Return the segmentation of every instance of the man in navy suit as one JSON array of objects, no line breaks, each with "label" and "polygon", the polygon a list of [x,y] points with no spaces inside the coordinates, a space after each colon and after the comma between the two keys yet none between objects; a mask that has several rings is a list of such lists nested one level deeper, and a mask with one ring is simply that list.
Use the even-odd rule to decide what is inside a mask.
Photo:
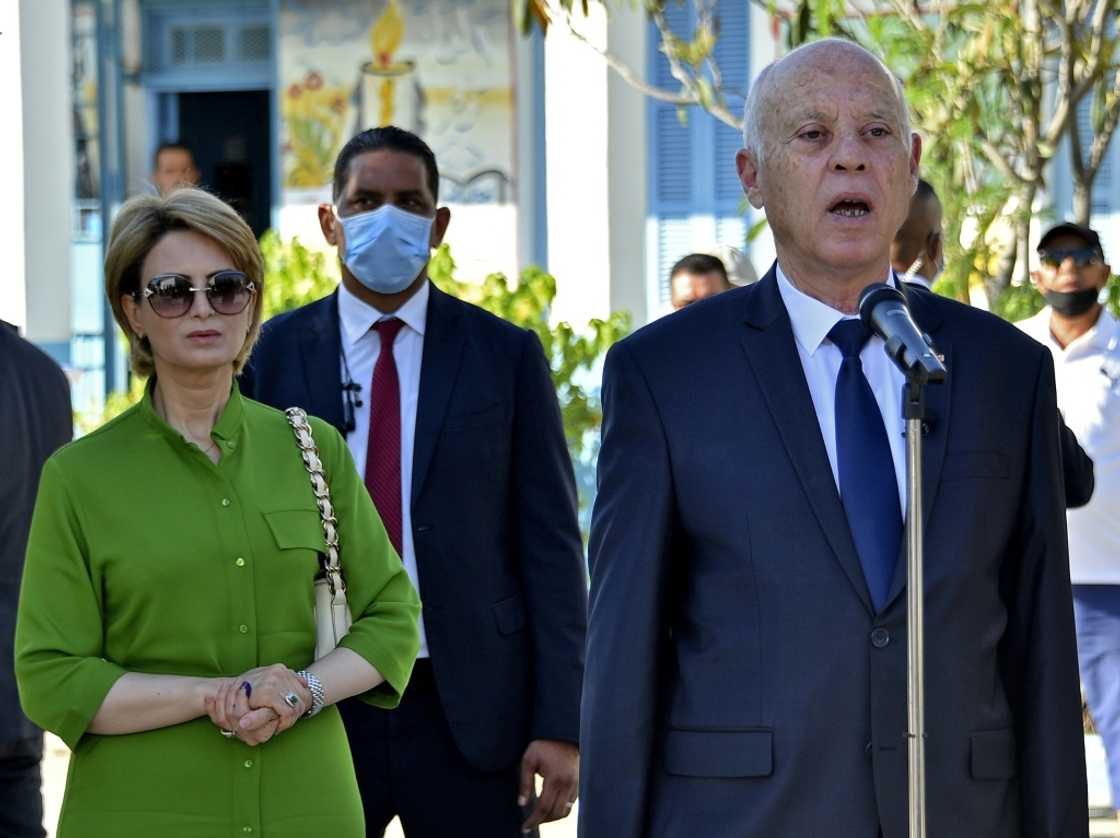
[{"label": "man in navy suit", "polygon": [[42,466],[49,456],[72,437],[72,418],[69,383],[64,373],[50,357],[17,334],[16,328],[0,319],[0,463],[0,583],[0,834],[9,838],[44,838],[40,766],[43,750],[43,733],[26,718],[20,705],[13,668],[13,640],[19,591],[29,530]]},{"label": "man in navy suit", "polygon": [[[387,127],[361,132],[346,144],[335,163],[334,202],[318,208],[323,235],[339,252],[343,282],[335,294],[267,322],[240,385],[248,396],[278,407],[300,406],[343,431],[381,516],[423,601],[420,657],[400,707],[389,713],[352,700],[342,706],[370,834],[377,837],[397,814],[408,838],[517,836],[568,813],[578,788],[578,737],[586,600],[586,586],[572,469],[548,365],[536,336],[438,290],[426,276],[430,248],[439,245],[450,220],[449,209],[437,207],[439,173],[431,148],[408,131]],[[361,560],[361,545],[342,545],[343,565]],[[536,774],[544,778],[540,799],[535,798]]]},{"label": "man in navy suit", "polygon": [[[591,595],[583,708],[581,838],[803,838],[903,838],[907,833],[905,550],[902,541],[906,486],[900,405],[902,377],[855,316],[860,291],[870,283],[892,281],[888,251],[915,189],[921,143],[910,131],[900,84],[878,60],[852,43],[828,39],[798,49],[764,71],[750,92],[738,168],[751,205],[766,209],[778,256],[767,277],[655,322],[611,349],[604,376],[605,422],[591,540]],[[925,587],[928,832],[958,838],[1080,838],[1087,834],[1086,792],[1052,361],[1042,347],[988,314],[907,286],[912,315],[945,356],[948,381],[930,388],[923,499],[926,518]]]}]

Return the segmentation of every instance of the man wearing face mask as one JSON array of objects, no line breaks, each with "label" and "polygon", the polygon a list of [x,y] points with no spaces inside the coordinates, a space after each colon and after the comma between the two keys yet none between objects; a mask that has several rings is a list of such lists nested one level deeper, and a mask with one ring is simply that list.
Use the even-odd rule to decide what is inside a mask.
[{"label": "man wearing face mask", "polygon": [[[318,207],[325,240],[338,250],[343,281],[335,294],[267,322],[241,382],[243,393],[281,409],[296,404],[342,430],[388,532],[423,600],[420,655],[400,708],[385,712],[354,699],[342,705],[370,836],[379,836],[395,815],[409,838],[516,836],[568,814],[578,788],[578,737],[587,590],[573,476],[548,365],[536,336],[438,290],[426,276],[430,249],[441,244],[451,212],[437,203],[439,176],[434,154],[419,137],[392,126],[361,132],[344,146],[335,164],[333,203]],[[362,545],[342,545],[343,564],[361,561]],[[539,800],[534,789],[536,774],[544,778]]]},{"label": "man wearing face mask", "polygon": [[1021,328],[1051,350],[1055,363],[1058,403],[1066,421],[1095,465],[1095,491],[1088,505],[1068,512],[1069,559],[1073,591],[1080,673],[1086,699],[1106,749],[1114,805],[1120,805],[1120,517],[1117,513],[1120,506],[1120,323],[1102,303],[1102,293],[1110,275],[1098,234],[1086,227],[1063,222],[1046,231],[1037,248],[1041,267],[1031,276],[1048,304],[1039,314],[1020,323]]}]

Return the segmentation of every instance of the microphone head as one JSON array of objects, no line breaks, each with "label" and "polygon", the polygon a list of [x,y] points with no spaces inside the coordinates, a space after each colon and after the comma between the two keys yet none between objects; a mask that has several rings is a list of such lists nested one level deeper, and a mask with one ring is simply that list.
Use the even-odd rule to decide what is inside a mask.
[{"label": "microphone head", "polygon": [[867,328],[876,331],[872,319],[872,313],[877,305],[886,300],[894,300],[906,308],[906,300],[900,291],[884,283],[874,283],[864,288],[860,295],[858,306],[859,317]]}]

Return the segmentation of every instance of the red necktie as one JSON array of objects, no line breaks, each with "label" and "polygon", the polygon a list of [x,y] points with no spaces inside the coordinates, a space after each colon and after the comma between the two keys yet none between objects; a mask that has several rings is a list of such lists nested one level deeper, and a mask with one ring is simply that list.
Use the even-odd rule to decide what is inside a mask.
[{"label": "red necktie", "polygon": [[395,318],[388,318],[374,324],[373,329],[380,335],[381,347],[372,376],[370,419],[365,475],[365,483],[384,524],[390,540],[398,555],[402,556],[401,439],[400,396],[398,373],[393,353],[394,341],[404,322]]}]

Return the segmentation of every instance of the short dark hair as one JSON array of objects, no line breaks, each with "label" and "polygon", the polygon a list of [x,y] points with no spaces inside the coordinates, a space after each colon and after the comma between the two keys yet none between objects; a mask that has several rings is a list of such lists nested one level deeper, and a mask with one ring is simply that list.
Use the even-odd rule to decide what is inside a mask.
[{"label": "short dark hair", "polygon": [[429,186],[434,200],[438,201],[439,173],[434,153],[428,145],[417,135],[409,131],[390,125],[363,131],[351,138],[340,151],[335,163],[333,179],[333,197],[336,201],[344,190],[348,177],[350,164],[354,157],[364,153],[385,149],[407,153],[419,158],[425,167]]},{"label": "short dark hair", "polygon": [[700,274],[717,273],[721,276],[725,285],[730,285],[728,275],[724,264],[719,258],[705,253],[692,253],[680,259],[673,265],[669,276],[670,280],[680,273]]},{"label": "short dark hair", "polygon": [[922,201],[933,199],[937,199],[936,192],[930,183],[920,177],[918,183],[913,200]]},{"label": "short dark hair", "polygon": [[892,260],[896,269],[903,271],[913,264],[915,260],[924,254],[930,246],[932,235],[941,233],[942,221],[942,210],[940,201],[932,185],[923,179],[919,179],[916,190],[911,200],[907,218],[896,233],[892,245]]},{"label": "short dark hair", "polygon": [[180,141],[166,141],[159,144],[153,156],[153,168],[158,169],[160,156],[163,152],[171,150],[183,151],[190,155],[193,163],[195,160],[193,152],[190,147]]}]

